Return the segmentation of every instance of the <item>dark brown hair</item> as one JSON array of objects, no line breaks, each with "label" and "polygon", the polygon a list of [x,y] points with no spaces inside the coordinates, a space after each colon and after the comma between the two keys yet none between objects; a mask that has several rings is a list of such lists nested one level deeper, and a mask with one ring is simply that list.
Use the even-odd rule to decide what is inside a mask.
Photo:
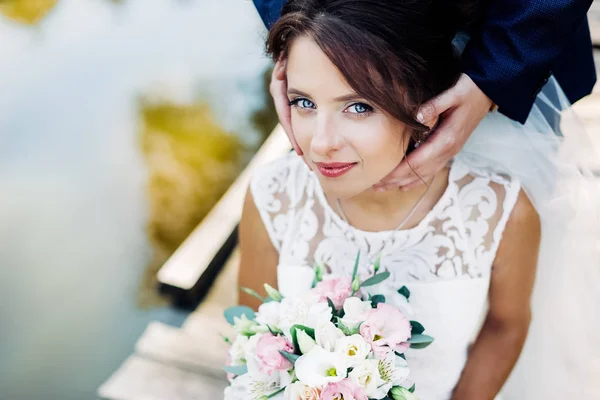
[{"label": "dark brown hair", "polygon": [[421,104],[454,85],[460,76],[460,59],[451,42],[458,27],[468,25],[477,15],[477,1],[425,0],[289,0],[283,7],[281,17],[270,29],[267,41],[267,53],[275,60],[287,57],[290,45],[296,37],[307,35],[313,39],[346,79],[348,83],[357,93],[395,118],[413,128],[413,138],[418,140],[429,129],[414,118]]}]

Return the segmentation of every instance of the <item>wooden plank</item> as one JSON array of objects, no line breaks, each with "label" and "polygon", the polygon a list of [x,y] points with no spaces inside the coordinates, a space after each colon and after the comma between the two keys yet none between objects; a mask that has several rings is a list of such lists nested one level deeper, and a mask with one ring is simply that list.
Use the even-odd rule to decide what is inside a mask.
[{"label": "wooden plank", "polygon": [[226,380],[218,379],[184,370],[173,366],[166,365],[135,355],[128,358],[125,362],[113,375],[109,380],[98,389],[98,394],[102,399],[119,400],[179,400],[202,399],[222,399],[222,393],[227,384]]},{"label": "wooden plank", "polygon": [[160,283],[173,287],[189,290],[195,285],[237,225],[240,219],[244,197],[253,171],[257,166],[263,164],[283,155],[290,149],[290,144],[282,128],[278,125],[243,172],[201,223],[182,244],[158,272],[158,279]]},{"label": "wooden plank", "polygon": [[136,344],[136,353],[145,358],[154,360],[164,364],[178,367],[178,368],[224,380],[226,375],[223,368],[225,364],[228,346],[222,338],[220,334],[229,334],[231,328],[227,325],[223,330],[219,332],[219,320],[212,319],[201,330],[187,331],[158,322],[151,322]]}]

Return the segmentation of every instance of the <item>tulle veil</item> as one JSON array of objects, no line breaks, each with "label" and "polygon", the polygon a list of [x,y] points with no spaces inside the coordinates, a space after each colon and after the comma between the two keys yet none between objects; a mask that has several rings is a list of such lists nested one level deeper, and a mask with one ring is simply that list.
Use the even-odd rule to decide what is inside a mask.
[{"label": "tulle veil", "polygon": [[537,97],[528,120],[523,126],[495,111],[486,116],[457,157],[463,162],[477,168],[487,168],[506,173],[519,179],[542,220],[542,239],[536,280],[532,301],[532,321],[527,341],[519,360],[501,394],[502,400],[600,399],[600,177],[594,177],[592,168],[600,163],[600,159],[591,139],[570,107],[568,100],[555,79],[551,78]]}]

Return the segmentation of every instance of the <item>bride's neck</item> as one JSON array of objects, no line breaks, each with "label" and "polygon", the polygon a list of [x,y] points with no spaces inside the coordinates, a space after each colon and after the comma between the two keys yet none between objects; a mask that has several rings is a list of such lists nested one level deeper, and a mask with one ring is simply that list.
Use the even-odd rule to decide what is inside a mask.
[{"label": "bride's neck", "polygon": [[[367,231],[376,231],[393,230],[407,217],[417,203],[423,198],[413,215],[407,220],[403,227],[405,229],[410,228],[418,224],[438,201],[448,185],[448,170],[443,170],[437,174],[434,180],[428,179],[427,186],[423,185],[407,191],[398,189],[379,192],[369,189],[351,198],[340,200],[339,204],[342,209],[343,215],[347,218],[349,223],[359,229]],[[330,203],[334,206],[335,211],[339,213],[337,199],[330,199]]]}]

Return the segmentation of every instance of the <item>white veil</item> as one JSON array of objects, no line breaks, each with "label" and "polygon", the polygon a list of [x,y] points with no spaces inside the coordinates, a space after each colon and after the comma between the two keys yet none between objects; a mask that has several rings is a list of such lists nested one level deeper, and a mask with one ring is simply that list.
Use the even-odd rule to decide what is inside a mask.
[{"label": "white veil", "polygon": [[502,393],[502,400],[600,399],[600,177],[593,177],[592,168],[600,163],[600,159],[589,136],[572,110],[568,101],[555,79],[551,78],[539,94],[528,120],[522,125],[494,111],[486,116],[457,157],[468,165],[504,172],[518,178],[539,213],[542,223],[542,240],[536,280],[532,301],[532,321],[527,341],[520,358]]}]

